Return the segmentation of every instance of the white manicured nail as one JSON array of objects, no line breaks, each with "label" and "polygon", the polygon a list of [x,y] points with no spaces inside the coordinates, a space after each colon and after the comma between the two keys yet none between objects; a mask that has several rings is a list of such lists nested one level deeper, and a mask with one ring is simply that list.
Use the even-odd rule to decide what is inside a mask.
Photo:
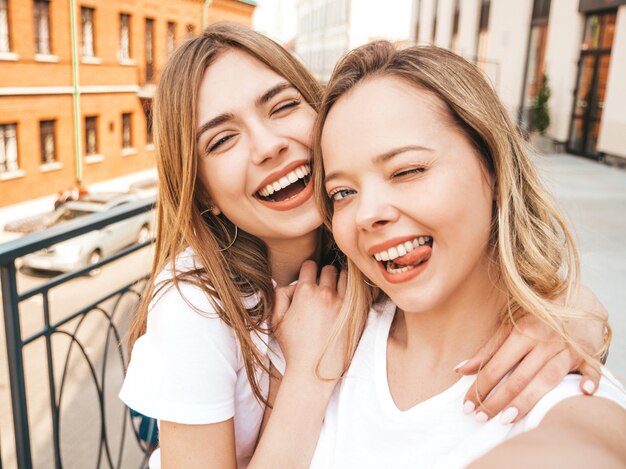
[{"label": "white manicured nail", "polygon": [[477,422],[482,423],[483,423],[487,422],[488,419],[488,415],[485,413],[481,411],[477,413],[476,413],[475,417]]},{"label": "white manicured nail", "polygon": [[583,383],[582,389],[588,394],[592,394],[593,393],[595,389],[595,385],[594,382],[588,379]]},{"label": "white manicured nail", "polygon": [[464,402],[463,408],[463,412],[466,414],[471,414],[475,409],[475,405],[472,401],[468,400]]},{"label": "white manicured nail", "polygon": [[503,425],[509,424],[518,416],[519,412],[517,408],[515,407],[509,407],[501,414],[500,419],[500,423],[505,424]]},{"label": "white manicured nail", "polygon": [[469,362],[469,360],[465,360],[461,362],[454,367],[455,372],[457,370],[463,366],[467,363]]}]

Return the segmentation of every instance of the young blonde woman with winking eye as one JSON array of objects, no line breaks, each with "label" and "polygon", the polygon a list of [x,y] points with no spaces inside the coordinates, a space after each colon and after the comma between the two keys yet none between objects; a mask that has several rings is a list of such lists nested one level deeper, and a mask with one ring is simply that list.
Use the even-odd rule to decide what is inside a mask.
[{"label": "young blonde woman with winking eye", "polygon": [[[389,42],[377,42],[354,50],[337,66],[326,90],[317,121],[315,171],[323,213],[337,244],[349,259],[349,276],[343,322],[354,328],[367,321],[348,370],[330,402],[311,467],[316,468],[459,468],[468,466],[502,468],[555,467],[580,468],[620,468],[626,466],[626,392],[605,370],[596,397],[582,396],[578,375],[568,375],[523,416],[524,393],[513,399],[495,419],[488,420],[498,412],[486,401],[472,418],[460,410],[473,378],[456,376],[452,365],[476,352],[498,329],[532,315],[551,327],[575,349],[581,348],[562,326],[568,318],[588,318],[591,325],[599,318],[549,302],[574,285],[578,257],[567,228],[541,185],[518,134],[492,88],[477,68],[451,52],[429,46],[396,50]],[[283,328],[292,320],[306,326],[308,316],[292,306],[284,315]],[[366,315],[370,293],[365,279],[383,292]],[[519,366],[502,383],[526,379],[529,369]],[[588,365],[598,367],[598,356],[585,355]],[[566,359],[558,353],[553,362]]]},{"label": "young blonde woman with winking eye", "polygon": [[[343,283],[330,263],[335,256],[312,197],[311,163],[311,133],[321,93],[320,86],[297,60],[276,43],[244,27],[224,24],[211,26],[200,36],[182,44],[165,65],[156,90],[154,116],[159,178],[158,222],[152,280],[131,330],[132,354],[121,397],[131,408],[160,421],[160,449],[151,456],[150,467],[176,468],[295,467],[310,459],[335,382],[319,379],[312,367],[300,367],[319,356],[343,299]],[[539,341],[503,330],[462,371],[472,371],[499,346],[514,353],[496,354],[486,366],[478,391],[484,394],[531,349],[534,366],[553,363],[559,377],[581,364],[574,351],[560,343],[546,348]],[[295,288],[298,294],[294,301],[316,315],[314,324],[298,330],[282,343],[287,365],[269,423],[260,441],[259,434],[268,392],[268,375],[273,346],[270,342],[268,319],[275,303],[287,302]],[[536,375],[497,395],[500,407],[532,385],[543,395],[556,377]],[[345,350],[342,343],[336,347],[331,365],[341,361]],[[285,286],[300,278],[299,286],[280,291],[275,301],[274,286]],[[526,331],[546,330],[538,321],[526,322]],[[583,331],[580,335],[600,343],[595,332]],[[582,369],[592,384],[597,378],[592,369]],[[477,401],[476,391],[467,393],[471,403]],[[316,265],[308,259],[326,266],[318,273]],[[563,353],[566,359],[555,361],[554,356]]]}]

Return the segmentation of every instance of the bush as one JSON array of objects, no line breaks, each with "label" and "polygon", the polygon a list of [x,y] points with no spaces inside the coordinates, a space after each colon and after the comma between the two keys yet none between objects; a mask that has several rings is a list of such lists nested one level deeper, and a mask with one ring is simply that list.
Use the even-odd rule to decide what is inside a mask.
[{"label": "bush", "polygon": [[532,125],[532,129],[536,131],[543,136],[550,125],[550,113],[548,104],[551,94],[548,77],[544,74],[542,78],[542,82],[537,95],[534,100]]}]

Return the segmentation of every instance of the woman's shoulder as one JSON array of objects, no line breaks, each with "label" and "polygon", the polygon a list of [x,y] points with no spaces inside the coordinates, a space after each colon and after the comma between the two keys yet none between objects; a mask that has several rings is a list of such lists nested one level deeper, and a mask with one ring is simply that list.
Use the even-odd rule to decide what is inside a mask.
[{"label": "woman's shoulder", "polygon": [[[537,427],[548,413],[559,404],[572,397],[583,396],[580,387],[581,375],[569,374],[553,389],[544,396],[531,410],[526,417],[522,419],[515,425],[514,434],[530,430]],[[594,394],[594,398],[603,398],[614,402],[621,407],[626,409],[626,391],[622,383],[607,369],[602,367],[602,376],[598,388]]]}]

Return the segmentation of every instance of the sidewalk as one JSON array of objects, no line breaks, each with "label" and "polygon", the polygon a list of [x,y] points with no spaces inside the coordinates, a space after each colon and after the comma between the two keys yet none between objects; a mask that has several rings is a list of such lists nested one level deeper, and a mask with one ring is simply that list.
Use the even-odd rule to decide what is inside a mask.
[{"label": "sidewalk", "polygon": [[591,288],[609,311],[609,321],[613,329],[613,339],[610,350],[607,365],[622,381],[626,381],[626,177],[626,170],[605,165],[585,158],[564,154],[552,154],[537,158],[536,162],[547,186],[551,190],[568,219],[580,252],[581,260],[581,281]]}]

